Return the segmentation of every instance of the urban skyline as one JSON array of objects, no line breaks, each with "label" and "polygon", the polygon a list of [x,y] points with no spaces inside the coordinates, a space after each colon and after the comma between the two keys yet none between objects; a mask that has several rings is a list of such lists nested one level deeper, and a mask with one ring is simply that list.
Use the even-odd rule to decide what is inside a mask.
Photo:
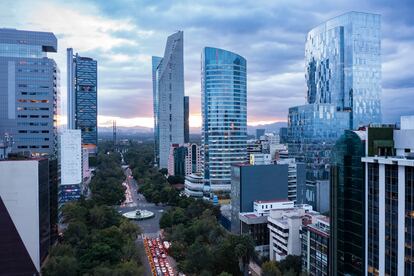
[{"label": "urban skyline", "polygon": [[[191,105],[190,126],[201,126],[199,63],[199,53],[203,46],[214,46],[236,52],[246,57],[250,64],[248,73],[249,91],[248,121],[250,125],[262,122],[287,121],[287,107],[304,103],[305,77],[303,71],[304,40],[308,31],[316,25],[342,13],[352,10],[359,10],[381,14],[382,21],[383,121],[393,123],[398,122],[398,116],[410,114],[411,108],[408,100],[413,89],[411,71],[412,63],[411,59],[404,59],[413,43],[409,34],[413,24],[409,16],[410,4],[403,1],[393,5],[392,10],[386,1],[365,3],[358,5],[351,1],[323,5],[312,3],[301,6],[294,2],[289,5],[285,3],[273,4],[254,9],[256,16],[252,17],[249,13],[253,3],[247,2],[243,5],[226,4],[241,17],[233,16],[227,17],[221,13],[215,13],[215,20],[209,20],[197,9],[215,11],[214,4],[197,4],[192,16],[187,22],[170,16],[172,11],[184,11],[189,8],[179,4],[163,4],[159,7],[142,5],[126,5],[129,13],[135,10],[143,18],[148,18],[149,14],[165,9],[165,20],[161,23],[148,24],[126,13],[127,9],[114,3],[81,3],[91,11],[95,12],[93,16],[80,13],[72,7],[57,1],[25,5],[24,1],[16,3],[10,1],[7,5],[17,12],[2,14],[8,9],[2,9],[0,22],[2,26],[20,29],[46,30],[54,32],[60,40],[59,52],[53,55],[62,71],[62,84],[65,84],[64,48],[73,47],[82,55],[90,56],[100,61],[102,72],[99,85],[101,95],[98,108],[99,112],[99,126],[108,125],[113,117],[118,117],[118,126],[127,125],[141,125],[152,127],[151,102],[147,96],[151,88],[150,76],[151,72],[150,59],[153,52],[161,52],[165,37],[179,28],[186,33],[185,54],[186,94],[190,96]],[[82,30],[81,25],[77,23],[68,28],[60,18],[62,16],[76,21],[89,22],[90,30]],[[59,14],[59,18],[53,15],[47,23],[40,19],[45,11],[51,14]],[[309,11],[309,15],[302,21],[287,20],[286,16],[297,18]],[[19,18],[27,8],[32,8],[28,18]],[[214,31],[207,41],[204,34]],[[242,22],[243,15],[250,23],[246,24]],[[139,109],[133,107],[139,104],[144,107]],[[67,90],[62,86],[61,91]]]}]

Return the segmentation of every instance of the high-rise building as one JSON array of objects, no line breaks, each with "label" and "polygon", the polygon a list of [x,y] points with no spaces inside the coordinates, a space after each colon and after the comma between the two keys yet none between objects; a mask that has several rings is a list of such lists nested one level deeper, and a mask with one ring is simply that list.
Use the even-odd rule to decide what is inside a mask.
[{"label": "high-rise building", "polygon": [[305,216],[305,218],[302,222],[300,233],[302,246],[301,250],[302,252],[302,271],[306,272],[308,276],[326,276],[330,275],[328,266],[329,262],[329,258],[330,224],[329,218],[325,216],[319,215],[316,216],[316,221],[311,216]]},{"label": "high-rise building", "polygon": [[78,54],[74,55],[72,48],[67,48],[67,55],[68,105],[68,129],[80,129],[82,136],[82,143],[84,147],[88,149],[90,153],[96,154],[97,150],[97,61],[91,58],[79,56]]},{"label": "high-rise building", "polygon": [[155,151],[155,162],[159,168],[168,168],[168,158],[171,144],[184,144],[184,77],[183,54],[183,32],[179,31],[168,37],[163,58],[157,57],[152,57],[152,66],[154,121]]},{"label": "high-rise building", "polygon": [[280,143],[283,144],[287,143],[288,141],[288,128],[286,127],[281,127],[279,130]]},{"label": "high-rise building", "polygon": [[2,275],[39,275],[41,268],[43,262],[47,256],[51,245],[51,225],[50,215],[49,168],[48,159],[44,158],[25,158],[22,156],[15,157],[0,161],[0,174],[1,176],[0,187],[0,266]]},{"label": "high-rise building", "polygon": [[306,188],[305,190],[306,182],[306,171],[305,164],[303,163],[296,162],[294,158],[288,158],[284,159],[280,159],[276,161],[276,164],[288,164],[288,199],[293,202],[301,204],[305,203],[304,199],[306,195],[305,196]]},{"label": "high-rise building", "polygon": [[201,75],[202,89],[201,97],[202,111],[202,153],[204,166],[203,173],[206,184],[213,191],[221,190],[230,191],[231,177],[231,165],[234,164],[247,162],[246,144],[247,134],[247,89],[246,66],[246,59],[239,55],[222,49],[205,47],[202,53]]},{"label": "high-rise building", "polygon": [[184,98],[184,143],[188,143],[190,142],[189,133],[189,111],[190,113],[189,106],[189,98],[190,97],[186,96]]},{"label": "high-rise building", "polygon": [[307,36],[305,53],[307,92],[307,104],[289,109],[288,127],[289,147],[289,154],[307,163],[307,176],[308,180],[329,179],[330,152],[335,142],[345,129],[356,129],[361,125],[381,122],[381,106],[380,102],[381,86],[381,48],[380,15],[357,12],[350,12],[331,19],[311,30]]},{"label": "high-rise building", "polygon": [[267,130],[263,129],[256,129],[256,139],[258,140],[262,137],[260,136],[264,136],[265,135],[265,131]]},{"label": "high-rise building", "polygon": [[57,39],[53,33],[16,30],[17,29],[0,29],[0,136],[7,134],[13,138],[12,152],[30,151],[34,155],[55,155],[57,151],[57,133],[59,98],[59,71],[54,60],[47,57],[47,53],[57,52]]},{"label": "high-rise building", "polygon": [[365,169],[361,159],[366,156],[372,156],[388,148],[391,156],[393,127],[382,125],[369,126],[357,131],[347,130],[337,141],[332,151],[331,177],[330,184],[330,206],[331,228],[330,261],[330,275],[363,275],[366,270],[364,261],[366,257],[365,232]]},{"label": "high-rise building", "polygon": [[[386,144],[384,148],[374,148],[373,154],[362,158],[365,169],[365,224],[365,260],[365,275],[414,275],[413,244],[414,222],[414,116],[406,116],[401,118],[401,129],[393,132],[393,153],[389,149],[390,142]],[[378,145],[368,142],[374,147]]]},{"label": "high-rise building", "polygon": [[75,200],[79,199],[82,193],[83,186],[82,169],[83,157],[82,159],[81,130],[79,129],[64,129],[60,135],[60,150],[61,182],[59,188],[59,206],[69,201]]},{"label": "high-rise building", "polygon": [[267,165],[256,165],[241,164],[237,165],[233,165],[231,169],[232,180],[231,181],[231,231],[235,233],[239,233],[240,229],[239,212],[253,212],[254,200],[269,200],[282,199],[286,200],[288,197],[288,165],[279,165],[275,164]]}]

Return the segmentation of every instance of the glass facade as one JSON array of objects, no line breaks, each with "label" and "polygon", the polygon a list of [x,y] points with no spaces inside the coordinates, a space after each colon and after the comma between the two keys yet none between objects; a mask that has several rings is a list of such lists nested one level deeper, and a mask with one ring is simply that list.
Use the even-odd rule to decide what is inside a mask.
[{"label": "glass facade", "polygon": [[307,105],[296,107],[289,109],[288,128],[289,154],[306,162],[308,166],[307,180],[324,179],[329,179],[329,170],[330,152],[335,142],[343,133],[344,129],[356,129],[362,125],[381,122],[381,106],[380,102],[381,86],[381,59],[380,50],[381,46],[380,21],[380,15],[357,12],[350,12],[329,20],[308,32],[305,49],[305,74],[307,86]]},{"label": "glass facade", "polygon": [[362,124],[381,122],[381,106],[380,102],[381,86],[381,42],[380,15],[357,12],[350,12],[329,20],[313,29],[308,33],[305,50],[306,78],[308,90],[307,95],[308,103],[331,103],[339,110],[351,110],[350,129],[355,129]]},{"label": "glass facade", "polygon": [[57,40],[53,33],[25,31],[10,29],[0,29],[0,73],[1,77],[0,82],[0,136],[7,134],[13,137],[14,144],[12,148],[13,152],[28,151],[36,155],[53,155],[57,153],[57,136],[59,89],[59,71],[53,59],[47,58],[47,52],[57,52]]},{"label": "glass facade", "polygon": [[184,76],[183,53],[183,32],[179,31],[168,37],[163,58],[155,57],[152,58],[153,101],[154,115],[155,160],[159,168],[167,168],[170,148],[171,144],[184,144]]},{"label": "glass facade", "polygon": [[231,165],[237,163],[242,163],[247,162],[246,156],[247,130],[247,95],[246,60],[239,55],[222,49],[206,47],[203,51],[202,56],[201,72],[202,92],[202,153],[204,165],[203,173],[206,184],[210,186],[212,190],[230,190],[231,178]]},{"label": "glass facade", "polygon": [[367,185],[368,191],[368,208],[367,212],[368,216],[367,220],[368,222],[367,244],[368,248],[368,269],[368,275],[378,275],[379,271],[379,168],[378,164],[368,163],[368,181]]},{"label": "glass facade", "polygon": [[413,248],[414,240],[414,167],[406,167],[405,170],[405,231],[405,271],[406,275],[414,275],[414,246]]},{"label": "glass facade", "polygon": [[364,183],[365,179],[364,166],[360,159],[365,155],[365,149],[366,131],[351,131],[347,130],[337,141],[332,151],[332,158],[330,190],[331,238],[332,236],[330,252],[331,275],[362,275],[364,270],[365,250],[364,244],[365,230],[365,218],[364,214],[365,206],[365,190]]},{"label": "glass facade", "polygon": [[82,137],[82,144],[88,147],[91,147],[91,151],[96,153],[97,139],[97,61],[87,57],[82,57],[77,54],[73,57],[74,69],[74,91],[75,95],[74,99],[75,103],[75,129],[80,129]]},{"label": "glass facade", "polygon": [[184,98],[184,143],[189,143],[190,139],[189,138],[189,102],[189,98],[190,97],[186,96]]},{"label": "glass facade", "polygon": [[397,275],[398,244],[398,165],[385,165],[385,273],[388,275]]},{"label": "glass facade", "polygon": [[288,122],[289,126],[288,130],[289,140],[289,155],[296,158],[299,161],[306,163],[306,177],[308,180],[329,179],[329,171],[326,164],[330,164],[331,150],[337,140],[344,130],[348,129],[348,125],[350,113],[345,111],[343,112],[338,112],[333,104],[309,104],[306,105],[289,108]]}]

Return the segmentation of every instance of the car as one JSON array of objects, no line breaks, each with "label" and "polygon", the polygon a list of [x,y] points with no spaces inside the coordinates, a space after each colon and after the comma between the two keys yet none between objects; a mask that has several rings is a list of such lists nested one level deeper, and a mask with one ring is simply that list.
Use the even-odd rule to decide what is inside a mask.
[{"label": "car", "polygon": [[166,257],[166,255],[164,253],[161,255],[164,260]]}]

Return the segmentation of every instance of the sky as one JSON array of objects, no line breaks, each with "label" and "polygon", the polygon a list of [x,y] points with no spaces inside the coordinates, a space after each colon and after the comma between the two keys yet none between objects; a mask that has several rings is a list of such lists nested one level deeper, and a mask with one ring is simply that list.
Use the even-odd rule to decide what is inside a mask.
[{"label": "sky", "polygon": [[248,125],[286,121],[289,107],[305,104],[306,89],[304,69],[304,46],[307,32],[315,26],[333,17],[349,11],[359,11],[382,14],[382,104],[383,122],[396,123],[401,115],[414,114],[414,1],[405,0],[397,1],[365,1],[359,0],[337,1],[314,1],[292,0],[265,1],[257,0],[235,1],[231,0],[185,1],[87,0],[60,1],[0,0],[0,27],[52,32],[58,37],[58,53],[49,55],[57,61],[61,72],[61,88],[62,110],[66,111],[66,48],[71,47],[82,56],[88,56],[98,60],[98,126],[110,126],[115,118],[118,126],[153,126],[152,97],[151,56],[163,56],[167,36],[179,30],[184,30],[185,94],[190,96],[190,127],[197,127],[201,125],[200,103],[200,60],[202,48],[206,46],[218,47],[238,53],[247,59],[248,97]]}]

